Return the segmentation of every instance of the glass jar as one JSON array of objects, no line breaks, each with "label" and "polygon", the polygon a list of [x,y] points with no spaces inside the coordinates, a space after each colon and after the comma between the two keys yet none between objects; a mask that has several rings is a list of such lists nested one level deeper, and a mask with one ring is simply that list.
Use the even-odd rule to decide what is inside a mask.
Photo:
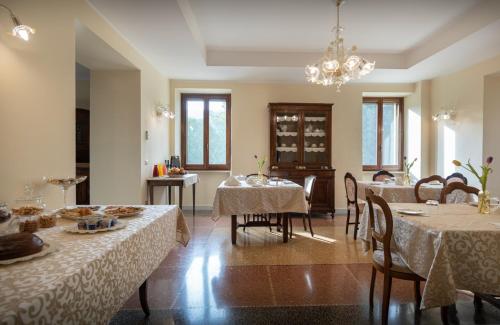
[{"label": "glass jar", "polygon": [[487,191],[480,191],[478,195],[478,209],[480,214],[489,214],[490,212],[490,195],[489,191],[485,190]]}]

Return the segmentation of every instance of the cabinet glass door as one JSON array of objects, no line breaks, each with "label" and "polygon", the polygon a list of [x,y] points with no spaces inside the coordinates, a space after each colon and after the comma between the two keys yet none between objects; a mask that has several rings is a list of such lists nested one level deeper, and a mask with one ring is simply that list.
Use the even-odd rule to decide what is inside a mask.
[{"label": "cabinet glass door", "polygon": [[328,165],[328,158],[327,146],[328,136],[327,132],[328,128],[327,122],[328,124],[327,114],[323,112],[306,112],[304,115],[304,164],[313,165]]},{"label": "cabinet glass door", "polygon": [[299,144],[299,115],[296,113],[277,112],[275,117],[276,119],[276,137],[275,141],[276,151],[276,162],[279,164],[295,164],[299,162],[299,154],[298,150]]}]

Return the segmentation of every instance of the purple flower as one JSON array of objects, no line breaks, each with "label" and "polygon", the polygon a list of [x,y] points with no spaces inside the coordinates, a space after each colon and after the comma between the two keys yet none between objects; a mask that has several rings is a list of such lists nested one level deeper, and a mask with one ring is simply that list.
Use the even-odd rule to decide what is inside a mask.
[{"label": "purple flower", "polygon": [[494,157],[490,156],[486,159],[486,163],[489,164],[491,164],[493,162],[493,158]]}]

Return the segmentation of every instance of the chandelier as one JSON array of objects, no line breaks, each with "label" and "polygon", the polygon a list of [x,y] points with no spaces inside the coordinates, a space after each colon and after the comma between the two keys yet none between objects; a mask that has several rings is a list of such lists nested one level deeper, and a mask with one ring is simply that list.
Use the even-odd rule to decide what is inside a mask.
[{"label": "chandelier", "polygon": [[344,39],[341,35],[343,29],[340,25],[340,7],[345,0],[336,0],[337,16],[337,24],[333,29],[335,32],[335,39],[331,41],[322,58],[316,63],[311,65],[307,65],[305,69],[306,80],[310,83],[326,86],[335,85],[340,93],[340,87],[346,83],[353,79],[358,79],[363,76],[368,74],[374,70],[375,62],[371,62],[355,54],[357,49],[354,45],[350,50],[346,51],[343,43]]}]

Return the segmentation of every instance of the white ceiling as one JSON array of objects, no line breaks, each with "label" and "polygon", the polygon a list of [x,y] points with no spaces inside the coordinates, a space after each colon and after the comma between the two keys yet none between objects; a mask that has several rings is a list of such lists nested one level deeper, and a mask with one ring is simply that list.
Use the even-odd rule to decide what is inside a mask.
[{"label": "white ceiling", "polygon": [[[169,78],[181,79],[298,82],[304,82],[303,66],[318,59],[331,37],[330,31],[334,23],[335,9],[332,0],[89,0],[102,15],[156,67]],[[377,61],[376,71],[362,81],[373,82],[412,82],[463,68],[469,64],[500,54],[500,0],[349,0],[341,9],[341,23],[345,28],[344,35],[348,46],[356,44],[362,54]]]}]

